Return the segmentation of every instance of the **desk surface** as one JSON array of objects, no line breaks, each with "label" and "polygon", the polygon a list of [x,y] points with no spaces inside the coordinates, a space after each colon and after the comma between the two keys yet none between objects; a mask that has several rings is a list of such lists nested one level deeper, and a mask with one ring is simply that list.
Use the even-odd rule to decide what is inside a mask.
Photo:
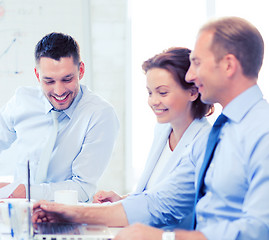
[{"label": "desk surface", "polygon": [[[0,233],[0,240],[9,240],[11,239],[11,235],[7,233]],[[116,236],[117,234],[122,228],[109,228],[109,229],[113,236]]]}]

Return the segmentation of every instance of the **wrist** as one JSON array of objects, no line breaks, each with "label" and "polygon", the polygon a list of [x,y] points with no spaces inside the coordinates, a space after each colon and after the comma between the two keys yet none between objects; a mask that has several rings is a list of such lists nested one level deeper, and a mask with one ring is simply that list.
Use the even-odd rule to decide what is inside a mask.
[{"label": "wrist", "polygon": [[175,232],[168,231],[164,231],[166,232],[163,232],[162,236],[162,240],[175,240]]}]

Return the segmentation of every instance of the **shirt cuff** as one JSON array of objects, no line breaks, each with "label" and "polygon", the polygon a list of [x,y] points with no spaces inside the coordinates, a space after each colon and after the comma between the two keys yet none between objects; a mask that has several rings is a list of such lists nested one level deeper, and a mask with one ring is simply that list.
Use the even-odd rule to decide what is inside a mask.
[{"label": "shirt cuff", "polygon": [[133,194],[122,200],[122,204],[124,208],[128,221],[129,224],[133,224],[138,222],[141,223],[149,225],[152,221],[150,213],[149,214],[148,204],[146,200],[144,195],[138,194]]}]

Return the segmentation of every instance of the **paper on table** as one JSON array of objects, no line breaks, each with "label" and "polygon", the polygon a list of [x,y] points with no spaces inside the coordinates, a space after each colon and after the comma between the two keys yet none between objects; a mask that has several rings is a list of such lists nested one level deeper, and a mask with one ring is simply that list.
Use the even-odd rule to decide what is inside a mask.
[{"label": "paper on table", "polygon": [[4,187],[0,188],[0,200],[1,202],[1,198],[8,198],[15,189],[17,188],[20,183],[19,181],[14,181],[13,183],[9,184]]}]

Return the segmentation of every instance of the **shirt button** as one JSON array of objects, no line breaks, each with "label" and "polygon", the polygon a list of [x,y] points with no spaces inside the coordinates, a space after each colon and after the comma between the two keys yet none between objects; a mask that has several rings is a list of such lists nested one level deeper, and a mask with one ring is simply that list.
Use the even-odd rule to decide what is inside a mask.
[{"label": "shirt button", "polygon": [[204,221],[204,219],[201,215],[200,217],[199,215],[198,220],[200,222]]},{"label": "shirt button", "polygon": [[214,163],[211,163],[210,166],[210,168],[214,168]]}]

